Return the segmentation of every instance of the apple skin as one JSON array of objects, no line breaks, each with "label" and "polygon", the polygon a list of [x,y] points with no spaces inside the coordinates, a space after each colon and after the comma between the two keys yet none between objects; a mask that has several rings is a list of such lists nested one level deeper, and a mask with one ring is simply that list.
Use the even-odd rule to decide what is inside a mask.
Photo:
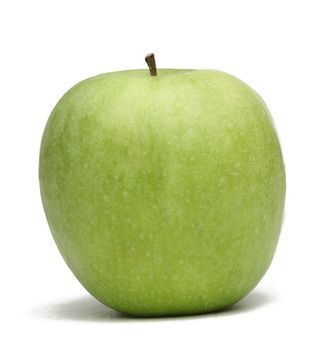
[{"label": "apple skin", "polygon": [[51,231],[62,256],[74,274],[87,290],[101,302],[118,311],[135,316],[161,316],[205,313],[225,308],[237,302],[253,289],[268,269],[275,251],[282,223],[285,194],[285,173],[280,144],[269,112],[263,101],[250,87],[231,75],[214,70],[180,70],[160,69],[156,77],[149,76],[148,69],[108,73],[82,81],[67,92],[52,111],[42,138],[39,171],[42,201]]}]

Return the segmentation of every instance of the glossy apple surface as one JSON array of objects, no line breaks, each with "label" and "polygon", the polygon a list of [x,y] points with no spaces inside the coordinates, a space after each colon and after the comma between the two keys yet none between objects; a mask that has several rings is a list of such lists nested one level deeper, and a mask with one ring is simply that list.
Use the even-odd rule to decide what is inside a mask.
[{"label": "glossy apple surface", "polygon": [[277,243],[282,222],[285,193],[285,173],[279,141],[269,112],[261,98],[248,86],[234,77],[222,72],[207,70],[165,70],[159,70],[157,77],[151,77],[147,70],[126,71],[103,74],[86,80],[76,85],[63,96],[52,112],[43,135],[40,158],[40,185],[44,209],[55,241],[67,264],[86,289],[101,302],[121,312],[141,316],[178,315],[210,312],[232,305],[254,288],[270,265]]}]

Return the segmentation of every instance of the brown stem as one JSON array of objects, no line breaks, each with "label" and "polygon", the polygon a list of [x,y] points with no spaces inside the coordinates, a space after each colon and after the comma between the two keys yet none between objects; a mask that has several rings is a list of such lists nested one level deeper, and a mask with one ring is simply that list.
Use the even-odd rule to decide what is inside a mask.
[{"label": "brown stem", "polygon": [[152,76],[156,76],[157,74],[157,69],[156,64],[155,57],[153,53],[151,53],[145,56],[145,60],[149,68],[150,74]]}]

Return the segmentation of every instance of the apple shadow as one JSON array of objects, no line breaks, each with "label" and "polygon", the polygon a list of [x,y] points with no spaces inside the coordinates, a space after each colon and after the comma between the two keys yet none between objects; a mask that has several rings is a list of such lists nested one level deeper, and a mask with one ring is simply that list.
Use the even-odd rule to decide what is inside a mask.
[{"label": "apple shadow", "polygon": [[164,321],[171,321],[177,319],[182,321],[191,319],[200,318],[218,317],[225,316],[230,316],[248,312],[265,306],[273,300],[272,296],[259,291],[254,290],[238,303],[226,309],[219,311],[206,314],[187,316],[166,317],[152,318],[137,318],[120,313],[109,308],[99,302],[89,295],[61,302],[46,305],[35,310],[32,313],[34,317],[43,319],[52,320],[86,321],[89,322],[119,322]]}]

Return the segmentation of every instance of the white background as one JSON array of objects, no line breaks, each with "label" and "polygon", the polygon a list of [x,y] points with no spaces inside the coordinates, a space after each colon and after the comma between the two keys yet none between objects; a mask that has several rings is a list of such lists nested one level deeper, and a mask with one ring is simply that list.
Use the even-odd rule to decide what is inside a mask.
[{"label": "white background", "polygon": [[[321,293],[321,237],[320,210],[321,184],[321,1],[271,1],[246,0],[204,1],[147,0],[123,1],[66,1],[6,0],[0,2],[0,148],[1,156],[0,283],[0,348],[5,349],[280,349],[321,349],[320,297]],[[211,315],[181,318],[138,320],[122,317],[95,301],[78,283],[61,258],[51,237],[41,205],[38,184],[38,153],[42,132],[51,109],[66,90],[82,79],[108,71],[145,67],[144,56],[151,51],[156,52],[158,67],[183,68],[214,68],[234,74],[256,89],[265,100],[273,115],[282,143],[287,173],[286,219],[275,258],[270,269],[256,289],[244,300],[229,311]]]}]

